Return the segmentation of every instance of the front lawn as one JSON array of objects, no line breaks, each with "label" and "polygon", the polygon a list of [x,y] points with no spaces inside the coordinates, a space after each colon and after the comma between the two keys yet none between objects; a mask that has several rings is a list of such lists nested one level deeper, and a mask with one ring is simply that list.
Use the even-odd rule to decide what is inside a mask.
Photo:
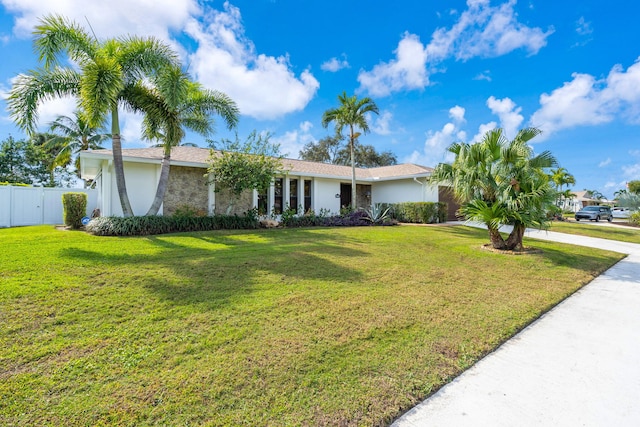
[{"label": "front lawn", "polygon": [[640,243],[640,228],[628,226],[623,222],[620,226],[603,226],[587,221],[582,222],[568,221],[551,221],[550,231],[594,237],[612,240],[622,241],[632,243]]},{"label": "front lawn", "polygon": [[623,257],[619,254],[565,245],[526,240],[527,245],[543,249],[542,254],[511,256],[478,249],[487,241],[487,231],[461,227],[375,227],[207,232],[134,238],[99,237],[45,227],[0,229],[0,425],[207,425],[250,426],[385,425],[447,382],[547,310]]}]

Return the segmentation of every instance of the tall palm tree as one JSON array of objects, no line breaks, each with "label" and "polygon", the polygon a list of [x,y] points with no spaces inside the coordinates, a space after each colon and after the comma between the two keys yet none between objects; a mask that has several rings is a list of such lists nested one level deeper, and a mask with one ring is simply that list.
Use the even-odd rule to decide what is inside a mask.
[{"label": "tall palm tree", "polygon": [[78,155],[80,151],[103,149],[102,143],[110,139],[112,134],[104,133],[104,124],[97,127],[91,126],[80,110],[74,113],[75,119],[64,115],[59,116],[50,124],[49,131],[55,134],[45,144],[47,148],[52,148],[56,150],[56,155],[54,161],[54,166],[65,166],[70,164],[75,155],[75,161],[76,175],[80,178],[80,159]]},{"label": "tall palm tree", "polygon": [[216,113],[220,115],[230,129],[237,125],[239,111],[234,101],[222,92],[207,90],[197,83],[190,80],[188,75],[177,66],[166,68],[153,79],[153,85],[142,83],[131,87],[127,95],[133,110],[144,113],[143,126],[143,135],[146,140],[162,140],[163,156],[160,176],[154,200],[146,215],[156,215],[163,201],[169,179],[171,150],[180,144],[185,135],[185,128],[209,137],[214,132],[214,122],[212,114]]},{"label": "tall palm tree", "polygon": [[379,110],[375,102],[368,97],[358,99],[355,95],[348,97],[345,91],[337,97],[341,106],[325,111],[322,117],[322,124],[326,129],[331,122],[335,122],[336,134],[341,136],[344,127],[349,127],[349,140],[348,144],[350,152],[350,156],[352,171],[351,205],[354,210],[356,207],[356,199],[357,195],[356,188],[355,161],[355,146],[357,139],[362,133],[355,131],[358,129],[366,134],[369,130],[366,114],[370,112],[378,114]]},{"label": "tall palm tree", "polygon": [[[543,227],[546,223],[546,207],[552,197],[548,176],[544,173],[544,169],[556,165],[555,158],[547,151],[535,156],[527,143],[540,132],[534,128],[528,128],[520,131],[514,140],[509,141],[505,138],[501,129],[495,129],[486,133],[481,141],[475,144],[455,143],[447,149],[456,156],[451,164],[443,163],[436,166],[430,178],[431,183],[450,185],[455,197],[462,205],[460,211],[468,220],[479,221],[487,226],[492,246],[497,249],[518,249],[522,247],[522,238],[526,227],[532,226]],[[499,232],[501,225],[513,225],[513,230],[506,241]]]},{"label": "tall palm tree", "polygon": [[567,185],[575,184],[575,177],[571,174],[563,167],[558,167],[558,168],[550,170],[550,178],[556,186],[556,190],[559,196],[558,204],[562,204],[563,190],[562,192],[564,186]]},{"label": "tall palm tree", "polygon": [[[178,57],[170,47],[154,38],[143,38],[131,36],[98,40],[74,22],[57,15],[44,17],[35,30],[34,46],[43,67],[17,77],[11,90],[8,102],[11,117],[19,127],[31,133],[35,130],[38,117],[37,108],[42,101],[71,95],[77,98],[79,108],[85,112],[88,123],[92,126],[100,126],[108,116],[111,122],[112,147],[117,188],[124,216],[133,215],[126,188],[122,155],[119,118],[119,108],[130,102],[126,97],[128,89],[145,79],[152,77],[165,67],[178,64]],[[62,65],[61,59],[65,56],[78,66]]]}]

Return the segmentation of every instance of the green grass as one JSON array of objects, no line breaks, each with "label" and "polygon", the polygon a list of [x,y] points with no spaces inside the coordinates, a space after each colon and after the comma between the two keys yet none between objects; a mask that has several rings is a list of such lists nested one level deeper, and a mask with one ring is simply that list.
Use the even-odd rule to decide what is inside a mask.
[{"label": "green grass", "polygon": [[[640,228],[626,226],[615,227],[601,226],[587,222],[561,221],[553,221],[549,230],[552,231],[570,234],[581,235],[612,240],[622,241],[632,243],[640,243]],[[625,225],[625,223],[620,224]]]},{"label": "green grass", "polygon": [[384,425],[443,385],[505,340],[621,258],[621,254],[542,242],[525,242],[543,250],[542,254],[509,256],[479,249],[487,240],[486,231],[462,227],[379,227],[208,232],[135,238],[107,238],[43,227],[0,229],[0,425],[128,425],[245,425],[249,426]]}]

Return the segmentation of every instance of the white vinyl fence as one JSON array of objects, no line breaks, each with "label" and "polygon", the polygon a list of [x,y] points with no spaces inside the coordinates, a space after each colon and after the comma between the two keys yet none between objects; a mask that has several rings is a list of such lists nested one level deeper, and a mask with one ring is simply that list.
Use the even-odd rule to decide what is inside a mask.
[{"label": "white vinyl fence", "polygon": [[69,192],[84,192],[88,194],[87,211],[88,216],[97,205],[98,194],[97,190],[65,188],[22,187],[18,186],[0,186],[0,227],[6,227],[48,224],[63,224],[63,213],[62,194]]}]

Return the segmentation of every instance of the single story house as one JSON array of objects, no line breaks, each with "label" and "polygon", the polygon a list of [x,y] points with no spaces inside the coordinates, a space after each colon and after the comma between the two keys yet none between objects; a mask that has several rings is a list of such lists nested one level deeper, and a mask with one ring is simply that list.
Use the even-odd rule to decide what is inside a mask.
[{"label": "single story house", "polygon": [[563,198],[560,200],[559,207],[564,211],[576,212],[582,209],[583,207],[591,205],[609,205],[613,206],[614,202],[609,200],[603,199],[593,199],[590,191],[586,190],[582,191],[575,191],[571,193],[572,197],[568,198]]},{"label": "single story house", "polygon": [[[276,177],[267,192],[260,194],[255,190],[244,195],[235,204],[232,212],[240,214],[255,207],[262,213],[281,213],[284,208],[295,207],[301,213],[312,209],[316,212],[323,210],[337,214],[341,207],[351,204],[351,167],[292,159],[283,159],[284,172]],[[185,206],[204,213],[213,214],[226,213],[229,197],[224,191],[215,192],[215,183],[208,181],[206,174],[211,151],[207,148],[179,146],[172,149],[169,182],[160,213],[168,215]],[[449,192],[426,183],[432,168],[413,164],[400,164],[390,166],[356,170],[357,194],[357,208],[367,208],[376,203],[421,202],[448,201]],[[135,215],[144,215],[152,204],[160,174],[162,157],[162,147],[134,149],[123,149],[123,158],[127,191]],[[94,150],[80,152],[82,179],[93,179],[99,192],[97,207],[103,215],[123,215],[118,196],[111,150]],[[451,204],[453,212],[457,209]]]}]

